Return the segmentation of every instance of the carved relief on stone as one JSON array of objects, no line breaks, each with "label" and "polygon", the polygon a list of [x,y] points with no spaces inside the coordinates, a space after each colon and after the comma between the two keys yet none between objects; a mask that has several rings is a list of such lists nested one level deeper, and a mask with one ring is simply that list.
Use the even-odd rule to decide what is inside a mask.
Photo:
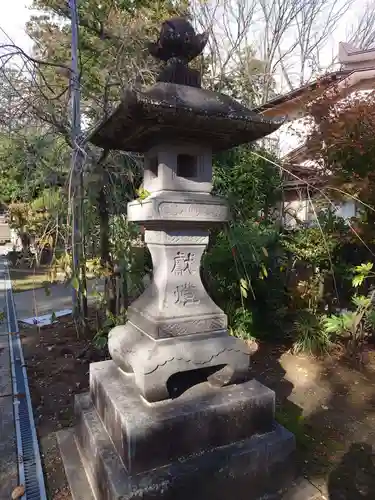
[{"label": "carved relief on stone", "polygon": [[109,349],[114,362],[126,373],[134,373],[136,383],[147,401],[154,402],[169,398],[167,383],[172,374],[184,371],[189,371],[198,367],[213,366],[229,366],[232,373],[232,383],[237,382],[248,376],[249,360],[249,349],[247,345],[238,339],[228,335],[225,331],[218,331],[212,336],[206,334],[189,337],[180,336],[162,340],[154,339],[144,334],[129,321],[126,325],[115,327],[109,334]]},{"label": "carved relief on stone", "polygon": [[171,323],[165,324],[159,327],[159,337],[161,338],[167,336],[176,336],[192,334],[197,333],[206,332],[225,329],[227,325],[226,316],[222,314],[222,317],[218,317],[194,320],[184,321],[186,322]]},{"label": "carved relief on stone", "polygon": [[192,221],[195,219],[201,222],[222,222],[228,219],[229,213],[228,207],[222,199],[217,197],[212,197],[208,194],[194,193],[188,196],[182,194],[179,200],[176,192],[163,191],[154,194],[145,200],[132,202],[128,204],[128,214],[129,220],[136,221],[160,221],[164,220],[169,221]]},{"label": "carved relief on stone", "polygon": [[[209,296],[202,283],[199,270],[201,260],[205,246],[200,244],[194,245],[190,244],[182,245],[156,243],[148,244],[154,265],[154,271],[151,284],[135,302],[130,306],[129,310],[138,311],[139,317],[134,319],[135,323],[144,331],[151,330],[154,337],[159,335],[158,329],[164,324],[173,323],[178,321],[183,323],[192,319],[208,318],[217,315],[221,316],[222,312]],[[188,329],[188,333],[195,333],[200,330],[193,326]],[[150,231],[152,241],[158,235],[158,231]],[[145,320],[151,323],[146,325],[139,324]],[[201,237],[199,232],[193,236]]]},{"label": "carved relief on stone", "polygon": [[159,328],[158,332],[159,334],[159,338],[174,336],[186,335],[188,332],[189,334],[188,329],[186,323],[182,323],[178,322],[180,323],[173,323],[164,325],[160,327]]},{"label": "carved relief on stone", "polygon": [[193,245],[207,245],[209,240],[208,232],[202,231],[201,234],[189,234],[189,231],[172,232],[151,230],[145,230],[145,243],[150,244],[170,244]]},{"label": "carved relief on stone", "polygon": [[142,331],[153,338],[159,339],[204,333],[225,330],[227,329],[227,316],[216,306],[210,307],[198,312],[196,309],[200,309],[202,305],[202,300],[201,303],[195,307],[180,307],[179,311],[173,310],[173,314],[167,315],[168,311],[164,310],[164,314],[162,317],[149,314],[149,309],[141,309],[131,306],[128,311],[128,319]]},{"label": "carved relief on stone", "polygon": [[205,219],[209,218],[217,220],[227,220],[227,208],[225,205],[213,204],[195,203],[173,202],[164,201],[159,203],[158,211],[161,217],[193,217],[199,219]]}]

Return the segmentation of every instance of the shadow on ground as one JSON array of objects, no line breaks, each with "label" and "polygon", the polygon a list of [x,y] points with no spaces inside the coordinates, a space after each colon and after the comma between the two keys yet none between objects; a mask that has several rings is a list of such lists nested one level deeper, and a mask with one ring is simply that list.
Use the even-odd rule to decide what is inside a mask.
[{"label": "shadow on ground", "polygon": [[262,345],[253,359],[252,370],[255,378],[275,390],[277,397],[276,419],[295,434],[298,446],[298,470],[321,490],[322,494],[329,500],[351,500],[375,498],[375,354],[366,366],[359,370],[340,355],[318,359],[306,356],[294,356],[288,352],[287,346],[272,347]]},{"label": "shadow on ground", "polygon": [[49,281],[48,270],[47,266],[46,268],[35,269],[27,267],[21,268],[17,268],[9,267],[10,275],[12,282],[13,292],[18,293],[36,289],[42,288],[48,285]]},{"label": "shadow on ground", "polygon": [[328,490],[329,500],[355,500],[374,499],[375,495],[375,456],[372,446],[366,443],[355,443],[350,446],[349,451],[345,453],[340,463],[330,474],[328,480]]},{"label": "shadow on ground", "polygon": [[276,392],[277,400],[278,402],[286,400],[292,392],[294,386],[292,382],[286,378],[286,371],[281,365],[280,360],[284,354],[288,351],[289,347],[286,345],[272,345],[265,343],[260,343],[258,349],[251,358],[251,370],[253,377]]}]

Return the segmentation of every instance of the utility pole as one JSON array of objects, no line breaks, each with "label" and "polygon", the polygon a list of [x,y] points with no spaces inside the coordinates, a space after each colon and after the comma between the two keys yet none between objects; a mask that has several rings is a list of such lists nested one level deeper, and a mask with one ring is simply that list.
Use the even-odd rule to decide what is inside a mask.
[{"label": "utility pole", "polygon": [[72,191],[71,195],[72,201],[72,256],[73,266],[72,295],[73,315],[77,320],[81,311],[79,283],[80,258],[81,250],[81,240],[79,219],[81,198],[82,196],[80,178],[82,174],[82,154],[80,141],[81,137],[81,120],[80,97],[80,83],[78,59],[78,17],[77,0],[68,0],[71,14],[71,29],[72,33],[71,48],[71,75],[70,79],[71,95],[71,134],[73,146],[72,157]]}]

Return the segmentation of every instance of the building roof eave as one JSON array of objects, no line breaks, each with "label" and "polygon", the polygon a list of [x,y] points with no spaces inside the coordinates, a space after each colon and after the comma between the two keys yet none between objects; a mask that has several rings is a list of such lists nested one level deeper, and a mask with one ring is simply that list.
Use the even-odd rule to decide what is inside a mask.
[{"label": "building roof eave", "polygon": [[327,87],[338,80],[348,76],[354,70],[336,70],[338,71],[331,72],[316,80],[291,91],[285,94],[276,97],[257,107],[252,109],[254,112],[260,113],[284,103],[295,99],[300,97],[307,91],[313,91],[319,86],[326,84]]}]

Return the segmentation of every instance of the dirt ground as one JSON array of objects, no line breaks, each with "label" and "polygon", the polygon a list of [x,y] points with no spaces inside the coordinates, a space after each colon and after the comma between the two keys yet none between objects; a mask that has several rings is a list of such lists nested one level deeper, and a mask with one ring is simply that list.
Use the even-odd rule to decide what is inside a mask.
[{"label": "dirt ground", "polygon": [[[345,359],[340,351],[323,359],[317,359],[307,356],[295,356],[289,353],[287,346],[261,344],[252,359],[252,370],[255,378],[275,390],[277,397],[277,420],[295,433],[298,445],[298,465],[301,473],[321,490],[323,498],[331,500],[375,499],[375,352],[368,350],[365,365],[355,367]],[[56,430],[73,425],[73,400],[75,394],[87,391],[89,363],[105,359],[106,355],[93,349],[84,352],[91,341],[78,338],[72,322],[66,319],[58,324],[40,329],[35,327],[23,328],[22,333],[24,351],[37,429],[39,436],[49,498],[55,500],[70,500],[71,496],[68,488],[55,437]]]},{"label": "dirt ground", "polygon": [[48,498],[55,500],[72,500],[67,483],[55,435],[56,431],[73,425],[73,407],[74,395],[88,390],[89,378],[89,363],[106,359],[107,354],[99,351],[92,347],[91,339],[79,338],[71,318],[64,318],[57,324],[42,328],[32,327],[22,327],[21,334],[34,413],[40,445],[42,458],[45,473]]}]

